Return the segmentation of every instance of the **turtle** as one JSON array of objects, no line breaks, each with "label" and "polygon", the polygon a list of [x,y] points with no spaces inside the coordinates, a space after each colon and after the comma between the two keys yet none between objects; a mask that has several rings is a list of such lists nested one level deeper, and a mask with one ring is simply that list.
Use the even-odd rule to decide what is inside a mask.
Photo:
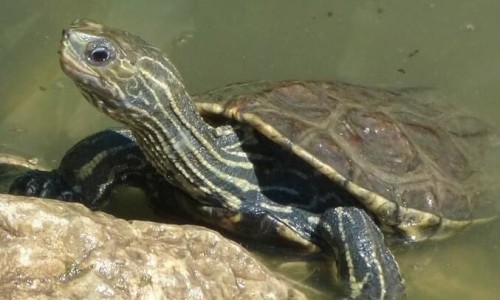
[{"label": "turtle", "polygon": [[[357,85],[336,81],[285,81],[237,83],[191,97],[184,85],[180,73],[163,52],[136,35],[86,19],[78,19],[63,31],[59,54],[62,71],[73,80],[87,101],[103,113],[122,124],[124,128],[108,129],[82,140],[66,153],[57,169],[49,172],[31,171],[18,178],[11,187],[11,192],[80,201],[91,208],[99,209],[115,185],[136,183],[165,201],[169,207],[216,228],[265,243],[282,243],[310,252],[321,251],[332,264],[348,297],[364,299],[399,299],[405,297],[404,280],[394,257],[386,244],[385,236],[406,243],[447,237],[458,230],[489,219],[475,214],[478,199],[468,183],[476,172],[470,152],[464,150],[462,145],[471,145],[470,138],[486,135],[488,130],[476,124],[462,129],[454,114],[415,99],[411,93]],[[181,194],[166,196],[172,186]],[[470,117],[466,123],[480,124]]]}]

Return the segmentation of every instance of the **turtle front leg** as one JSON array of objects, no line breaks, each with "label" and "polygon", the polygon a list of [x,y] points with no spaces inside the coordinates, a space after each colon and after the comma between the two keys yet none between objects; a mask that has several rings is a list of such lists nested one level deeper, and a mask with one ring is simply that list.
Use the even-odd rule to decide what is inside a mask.
[{"label": "turtle front leg", "polygon": [[51,171],[32,170],[27,172],[14,180],[10,187],[9,193],[13,194],[80,202],[92,209],[97,210],[104,206],[112,189],[118,185],[123,184],[135,185],[140,187],[153,197],[152,193],[160,193],[165,188],[169,188],[168,184],[161,175],[159,175],[144,157],[129,130],[125,129],[109,129],[97,133],[86,138],[76,144],[64,155],[58,168]]},{"label": "turtle front leg", "polygon": [[384,300],[405,298],[405,287],[396,260],[384,243],[384,238],[379,228],[363,209],[352,207],[338,207],[329,209],[318,218],[315,214],[290,206],[283,206],[269,202],[263,203],[245,203],[235,211],[227,208],[200,205],[197,201],[190,198],[183,199],[176,197],[182,211],[197,220],[202,220],[217,228],[222,228],[245,238],[255,239],[260,243],[267,244],[271,241],[273,245],[281,244],[308,251],[315,251],[320,247],[326,257],[336,261],[338,271],[342,288],[351,299],[377,299]]},{"label": "turtle front leg", "polygon": [[352,299],[400,299],[405,298],[404,282],[400,274],[398,265],[394,257],[385,244],[383,235],[379,228],[367,214],[361,209],[353,207],[337,207],[329,210],[324,213],[318,227],[319,234],[322,236],[328,247],[325,251],[333,250],[338,266],[338,271],[343,285]]},{"label": "turtle front leg", "polygon": [[48,171],[38,170],[30,170],[15,179],[10,186],[9,190],[9,194],[43,198],[56,199],[66,201],[81,201],[81,195],[72,189],[71,185],[66,182],[58,173],[57,170]]}]

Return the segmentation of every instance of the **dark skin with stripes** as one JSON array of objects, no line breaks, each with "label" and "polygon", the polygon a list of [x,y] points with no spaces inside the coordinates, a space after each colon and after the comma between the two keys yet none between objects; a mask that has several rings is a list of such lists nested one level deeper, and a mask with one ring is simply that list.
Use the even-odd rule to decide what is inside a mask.
[{"label": "dark skin with stripes", "polygon": [[[142,186],[153,197],[163,199],[167,206],[190,218],[244,237],[274,243],[284,243],[306,251],[323,251],[326,259],[336,264],[342,287],[348,297],[363,299],[400,299],[405,297],[404,285],[397,263],[385,244],[379,225],[403,242],[443,237],[474,222],[468,218],[469,207],[462,212],[453,209],[454,218],[449,218],[446,210],[437,211],[428,193],[429,186],[447,195],[437,194],[436,199],[461,199],[470,197],[461,186],[471,173],[467,159],[451,140],[451,132],[441,124],[429,125],[429,119],[437,119],[435,111],[416,104],[400,93],[333,82],[285,82],[236,84],[192,98],[185,89],[179,72],[163,53],[136,36],[86,20],[78,20],[63,32],[60,54],[61,68],[76,84],[87,100],[99,110],[124,125],[125,129],[108,130],[84,139],[67,152],[58,169],[51,172],[34,171],[18,179],[12,187],[11,192],[77,200],[95,209],[100,208],[113,188],[121,183]],[[448,157],[428,164],[441,145],[427,145],[435,141],[416,131],[423,127],[445,142]],[[478,128],[459,137],[477,136],[483,133]],[[173,195],[171,185],[180,189],[183,193]],[[441,181],[439,175],[447,172],[447,178]],[[422,199],[433,205],[422,206]],[[408,139],[414,134],[420,139]]]},{"label": "dark skin with stripes", "polygon": [[[253,240],[265,246],[271,245],[296,249],[296,254],[323,251],[327,260],[332,260],[336,266],[333,270],[339,273],[334,276],[340,278],[340,286],[344,293],[350,293],[351,289],[346,275],[352,267],[346,258],[345,253],[351,253],[360,279],[367,275],[374,276],[380,275],[379,264],[383,264],[384,270],[401,281],[397,265],[392,255],[383,243],[370,243],[372,236],[376,241],[383,240],[382,234],[378,228],[363,210],[352,207],[340,207],[324,214],[321,222],[315,227],[314,238],[319,241],[313,244],[305,243],[290,236],[298,233],[294,230],[283,235],[282,225],[269,211],[263,214],[261,209],[254,209],[255,204],[244,206],[236,211],[218,208],[207,215],[200,207],[197,201],[180,190],[173,187],[147,160],[137,145],[135,138],[129,130],[121,128],[103,130],[84,139],[67,151],[58,168],[51,171],[32,170],[17,178],[11,187],[10,193],[31,196],[79,202],[94,210],[98,210],[105,206],[112,191],[119,185],[134,186],[143,189],[153,202],[153,206],[162,211],[166,211],[176,219],[186,221],[202,222],[209,226],[231,232],[244,239]],[[323,198],[333,190],[330,181],[301,160],[286,152],[281,152],[279,163],[273,163],[275,169],[260,175],[262,186],[269,186],[267,196],[283,205],[294,205],[303,209],[294,211],[302,217],[319,214],[310,212],[310,203],[304,201],[304,192]],[[373,280],[364,284],[363,294],[354,296],[359,299],[378,294],[384,287],[379,280]],[[271,189],[278,184],[310,187],[299,194],[294,196]],[[332,198],[328,199],[329,206],[338,201],[347,203],[349,195],[338,188]],[[279,152],[284,150],[271,143],[264,154],[271,159]],[[268,165],[270,161],[262,157],[254,163]],[[78,176],[91,164],[93,169],[86,171],[89,176]],[[340,232],[341,224],[348,228],[356,228],[356,230]],[[378,259],[370,264],[366,263],[364,256]],[[104,153],[106,155],[96,164],[91,161]],[[248,150],[256,150],[255,144],[249,141]],[[313,211],[325,211],[319,204]],[[238,222],[230,221],[233,216],[238,216]],[[404,294],[402,289],[397,297],[392,297],[398,299]],[[359,235],[371,238],[359,240]],[[310,186],[311,179],[318,183]],[[309,230],[299,226],[296,230]],[[265,140],[258,145],[270,143]],[[310,174],[304,177],[297,174]],[[255,133],[260,139],[265,138]],[[287,170],[284,175],[282,170]]]}]

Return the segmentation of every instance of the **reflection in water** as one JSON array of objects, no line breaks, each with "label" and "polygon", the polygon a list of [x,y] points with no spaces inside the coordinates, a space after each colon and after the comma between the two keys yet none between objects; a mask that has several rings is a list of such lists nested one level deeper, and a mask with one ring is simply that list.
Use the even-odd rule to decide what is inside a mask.
[{"label": "reflection in water", "polygon": [[[46,2],[25,0],[21,1],[5,1],[0,4],[1,23],[0,32],[0,139],[2,148],[18,149],[29,156],[36,156],[53,165],[70,145],[90,133],[112,124],[108,119],[95,112],[81,97],[70,81],[63,77],[59,69],[56,52],[61,29],[75,18],[87,17],[140,34],[169,53],[183,75],[189,90],[197,92],[236,81],[278,79],[338,79],[368,85],[404,87],[415,86],[437,88],[455,105],[462,106],[498,126],[500,121],[497,115],[500,110],[498,83],[500,68],[500,47],[497,36],[499,2],[495,0],[464,1],[458,4],[455,0],[406,2],[382,1],[313,1],[305,8],[301,0],[249,1],[222,0],[218,1],[149,1],[147,6],[135,1],[71,1],[57,0]],[[489,225],[474,227],[442,242],[403,246],[394,252],[402,266],[411,299],[492,299],[499,294],[500,270],[500,221]],[[489,164],[498,171],[487,181],[496,185],[499,177],[499,158],[492,156]],[[289,265],[279,268],[289,273],[293,268]],[[277,259],[271,256],[269,264],[277,264]],[[325,275],[313,267],[313,274]]]}]

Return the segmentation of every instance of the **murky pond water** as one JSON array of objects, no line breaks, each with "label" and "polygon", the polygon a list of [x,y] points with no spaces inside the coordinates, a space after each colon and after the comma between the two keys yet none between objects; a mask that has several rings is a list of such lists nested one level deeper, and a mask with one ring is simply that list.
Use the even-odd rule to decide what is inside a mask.
[{"label": "murky pond water", "polygon": [[[499,24],[500,2],[493,0],[459,1],[452,0],[432,1],[338,1],[316,0],[306,2],[301,0],[257,1],[230,0],[204,1],[173,0],[169,1],[104,1],[2,1],[0,7],[0,151],[12,151],[39,158],[53,166],[69,146],[88,134],[115,124],[87,104],[70,81],[60,72],[56,52],[62,28],[77,18],[87,17],[137,33],[167,52],[181,72],[190,91],[197,92],[236,81],[278,79],[335,79],[373,86],[435,88],[446,101],[469,111],[499,128],[500,124],[500,51]],[[496,299],[500,293],[500,221],[486,226],[479,226],[461,233],[449,240],[395,249],[395,253],[402,266],[407,283],[409,299]],[[500,178],[498,170],[490,181],[495,184]],[[492,157],[492,166],[500,166],[498,158]],[[284,273],[290,268],[281,266]]]}]

